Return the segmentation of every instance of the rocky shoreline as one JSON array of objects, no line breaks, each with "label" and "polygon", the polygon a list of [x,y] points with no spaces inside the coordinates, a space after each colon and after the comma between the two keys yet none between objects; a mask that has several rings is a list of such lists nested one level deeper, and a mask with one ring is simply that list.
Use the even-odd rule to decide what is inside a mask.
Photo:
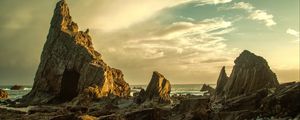
[{"label": "rocky shoreline", "polygon": [[[216,88],[213,88],[208,85],[203,85],[202,91],[208,91],[205,95],[201,96],[189,95],[176,95],[170,96],[171,88],[171,81],[159,72],[154,71],[146,90],[142,89],[131,97],[129,84],[124,80],[122,71],[111,67],[104,62],[100,53],[96,51],[93,47],[92,39],[89,34],[89,30],[83,31],[79,31],[78,26],[72,19],[70,15],[69,9],[65,0],[62,0],[57,3],[45,45],[41,57],[41,61],[36,74],[31,92],[16,101],[7,100],[0,102],[6,107],[0,107],[0,119],[7,120],[234,120],[257,119],[300,119],[300,83],[298,82],[279,84],[275,73],[273,73],[265,59],[246,50],[239,55],[234,62],[235,64],[230,75],[228,77],[225,71],[225,66],[221,69]],[[0,89],[0,98],[7,99],[7,93]]]},{"label": "rocky shoreline", "polygon": [[300,119],[299,108],[300,83],[292,82],[294,83],[282,84],[277,88],[274,91],[270,89],[265,89],[259,90],[251,94],[243,95],[223,101],[215,101],[213,95],[207,96],[195,96],[191,95],[175,96],[170,97],[172,103],[160,103],[154,100],[144,102],[139,104],[134,101],[135,97],[123,98],[113,96],[106,98],[94,100],[87,105],[75,105],[70,102],[59,104],[52,104],[27,107],[27,111],[22,111],[14,109],[0,108],[0,119],[15,120],[36,120],[40,119],[53,120],[171,120],[233,120],[256,119],[287,119]]}]

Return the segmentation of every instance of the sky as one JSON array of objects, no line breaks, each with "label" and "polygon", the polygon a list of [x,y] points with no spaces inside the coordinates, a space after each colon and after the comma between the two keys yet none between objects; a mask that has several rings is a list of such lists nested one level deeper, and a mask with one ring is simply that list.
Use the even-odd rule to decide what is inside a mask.
[{"label": "sky", "polygon": [[[153,71],[158,71],[164,75],[173,84],[200,84],[204,83],[215,84],[222,66],[226,66],[226,73],[230,74],[235,58],[245,49],[265,58],[268,62],[271,68],[277,75],[279,82],[299,81],[299,0],[125,0],[81,0],[66,0],[69,6],[73,20],[77,23],[82,31],[88,28],[93,39],[93,43],[96,50],[102,54],[104,61],[112,67],[121,69],[124,74],[125,80],[130,84],[147,84],[150,80]],[[36,70],[38,66],[43,45],[45,43],[49,28],[51,19],[57,0],[0,0],[0,85],[11,85],[15,84],[32,85]]]}]

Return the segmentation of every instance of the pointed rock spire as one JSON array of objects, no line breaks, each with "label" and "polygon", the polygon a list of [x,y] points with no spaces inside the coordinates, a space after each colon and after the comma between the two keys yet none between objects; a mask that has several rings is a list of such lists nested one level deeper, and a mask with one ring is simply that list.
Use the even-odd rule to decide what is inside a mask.
[{"label": "pointed rock spire", "polygon": [[88,32],[78,31],[78,27],[76,23],[72,21],[72,17],[70,16],[69,9],[65,1],[62,0],[57,3],[51,23],[46,42],[43,49],[39,66],[35,76],[33,88],[32,88],[31,92],[24,96],[21,101],[26,104],[41,104],[70,101],[82,93],[87,89],[93,87],[90,90],[91,93],[97,93],[94,97],[105,97],[112,94],[121,97],[128,97],[130,93],[130,88],[128,83],[124,80],[122,71],[117,69],[112,68],[105,63],[101,58],[101,54],[99,53],[93,48],[92,39],[88,34]]},{"label": "pointed rock spire", "polygon": [[155,100],[157,99],[159,103],[169,103],[171,102],[170,95],[171,89],[171,85],[169,81],[163,75],[156,71],[154,71],[150,82],[147,87],[146,92],[146,100]]},{"label": "pointed rock spire", "polygon": [[69,8],[65,0],[63,0],[59,1],[56,5],[56,7],[54,11],[54,14],[51,21],[51,28],[54,29],[59,29],[63,31],[67,31],[78,32],[78,26],[74,21],[73,23],[72,18],[69,11]]},{"label": "pointed rock spire", "polygon": [[225,66],[223,66],[220,72],[217,82],[216,90],[215,91],[215,95],[218,96],[222,95],[224,91],[224,87],[226,84],[228,80],[228,77],[225,70]]}]

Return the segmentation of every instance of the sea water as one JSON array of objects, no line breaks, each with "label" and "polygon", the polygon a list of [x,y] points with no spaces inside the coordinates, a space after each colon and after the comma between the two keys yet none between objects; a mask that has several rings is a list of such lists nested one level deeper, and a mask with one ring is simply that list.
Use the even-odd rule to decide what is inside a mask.
[{"label": "sea water", "polygon": [[[201,91],[200,90],[203,85],[204,84],[175,84],[171,86],[171,95],[177,94],[178,95],[188,95],[186,94],[195,95],[203,95],[204,93],[205,92]],[[24,88],[20,90],[13,90],[9,89],[13,86],[6,85],[8,86],[0,86],[0,89],[7,91],[9,95],[8,98],[8,99],[15,100],[20,98],[30,92],[32,88],[32,86],[23,86]],[[146,90],[147,85],[130,85],[131,89],[131,95],[136,92],[139,92],[141,89],[142,88]],[[215,84],[210,84],[211,87],[215,88]]]},{"label": "sea water", "polygon": [[15,100],[20,98],[30,92],[32,88],[32,86],[23,86],[23,88],[19,90],[13,90],[9,89],[13,86],[7,85],[5,86],[0,86],[0,90],[1,89],[8,92],[8,99]]},{"label": "sea water", "polygon": [[[180,95],[188,95],[186,94],[195,95],[202,95],[206,92],[204,91],[200,91],[201,87],[202,89],[203,84],[174,84],[172,85],[171,86],[171,92],[170,94],[171,96],[175,94]],[[141,88],[145,89],[146,91],[147,85],[132,85],[130,86],[131,88],[131,95],[135,92],[139,92]],[[216,85],[214,84],[209,84],[211,87],[215,88]]]}]

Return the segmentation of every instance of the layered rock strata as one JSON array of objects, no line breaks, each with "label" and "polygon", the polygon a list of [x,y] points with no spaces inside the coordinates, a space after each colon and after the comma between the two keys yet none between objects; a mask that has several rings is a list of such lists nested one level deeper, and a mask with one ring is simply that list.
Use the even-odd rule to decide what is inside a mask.
[{"label": "layered rock strata", "polygon": [[265,59],[250,52],[246,50],[239,55],[234,62],[235,64],[233,68],[232,72],[227,81],[227,79],[224,66],[222,69],[218,80],[216,94],[220,95],[220,93],[223,97],[230,98],[249,93],[251,93],[264,88],[273,88],[278,87],[279,83],[275,74],[276,73],[273,73]]}]

